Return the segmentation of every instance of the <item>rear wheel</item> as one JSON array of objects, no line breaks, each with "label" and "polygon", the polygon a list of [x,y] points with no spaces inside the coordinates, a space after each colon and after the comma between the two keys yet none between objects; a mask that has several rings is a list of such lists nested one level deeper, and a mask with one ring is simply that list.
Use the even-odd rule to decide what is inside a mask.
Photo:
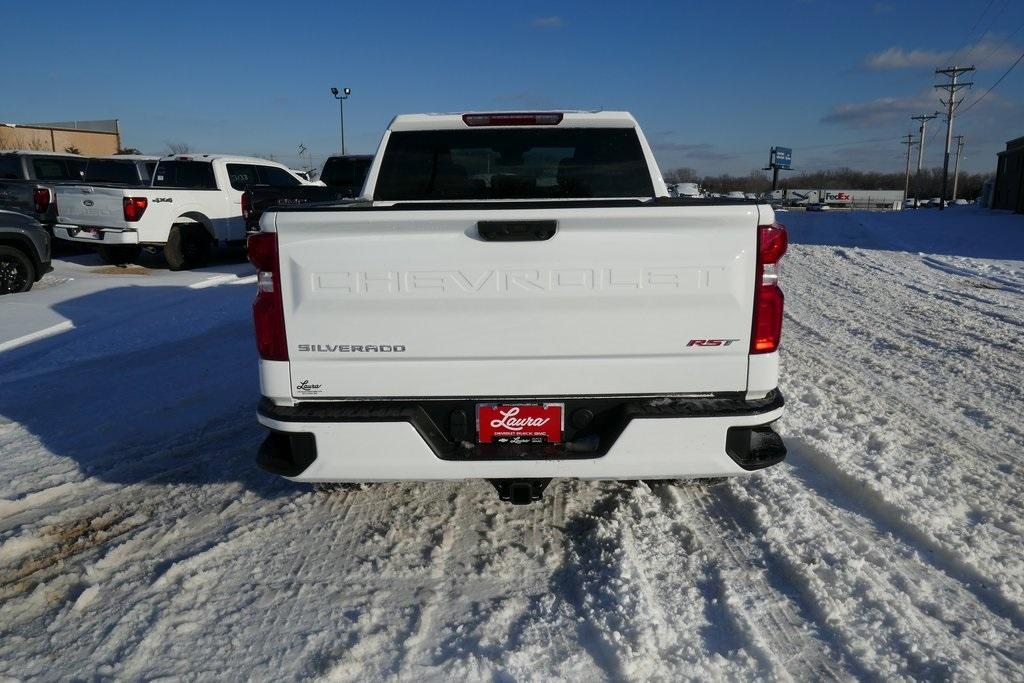
[{"label": "rear wheel", "polygon": [[6,246],[0,246],[0,294],[20,293],[30,290],[35,280],[35,267],[30,257],[23,251],[14,247]]},{"label": "rear wheel", "polygon": [[200,223],[176,224],[171,229],[167,242],[164,247],[165,258],[171,270],[186,270],[202,266],[208,261],[211,245],[211,241],[204,227]]},{"label": "rear wheel", "polygon": [[141,252],[141,246],[135,245],[101,245],[96,247],[97,253],[104,262],[110,265],[120,265],[130,263],[137,260]]}]

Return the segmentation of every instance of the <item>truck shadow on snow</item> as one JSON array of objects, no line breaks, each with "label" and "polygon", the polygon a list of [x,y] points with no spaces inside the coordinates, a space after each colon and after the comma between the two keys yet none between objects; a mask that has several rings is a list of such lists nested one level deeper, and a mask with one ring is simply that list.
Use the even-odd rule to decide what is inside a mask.
[{"label": "truck shadow on snow", "polygon": [[[71,245],[70,247],[62,246],[54,248],[53,256],[82,266],[95,267],[109,266],[100,257],[96,251],[88,245],[81,246],[81,243],[56,240],[55,245]],[[219,271],[230,270],[232,266],[247,263],[247,253],[245,248],[240,246],[214,248],[211,252],[206,264],[200,271]],[[139,267],[153,271],[169,271],[169,267],[162,253],[158,251],[153,253],[145,251],[125,267]]]},{"label": "truck shadow on snow", "polygon": [[[53,459],[70,458],[85,477],[126,484],[145,482],[157,484],[237,482],[261,496],[272,497],[295,491],[295,485],[260,471],[255,464],[255,453],[264,434],[254,415],[259,393],[256,354],[250,319],[253,285],[249,283],[191,289],[187,287],[129,286],[111,288],[54,304],[52,308],[75,325],[74,329],[0,353],[0,420],[19,424],[40,442],[38,468],[56,468]],[[19,438],[0,450],[0,458],[6,449],[37,450]]]}]

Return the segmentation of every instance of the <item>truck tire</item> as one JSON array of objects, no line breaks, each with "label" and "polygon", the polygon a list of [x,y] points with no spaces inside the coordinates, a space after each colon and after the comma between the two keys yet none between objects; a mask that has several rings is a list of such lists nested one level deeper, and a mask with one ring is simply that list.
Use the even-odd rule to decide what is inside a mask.
[{"label": "truck tire", "polygon": [[211,241],[207,232],[201,224],[191,223],[173,225],[164,248],[164,255],[169,267],[173,271],[193,269],[205,265],[209,257]]},{"label": "truck tire", "polygon": [[96,247],[96,251],[102,260],[109,265],[120,265],[133,262],[138,259],[141,252],[141,246],[135,245],[101,245]]},{"label": "truck tire", "polygon": [[0,295],[6,294],[26,292],[30,290],[35,281],[36,270],[31,258],[23,251],[15,247],[0,245]]}]

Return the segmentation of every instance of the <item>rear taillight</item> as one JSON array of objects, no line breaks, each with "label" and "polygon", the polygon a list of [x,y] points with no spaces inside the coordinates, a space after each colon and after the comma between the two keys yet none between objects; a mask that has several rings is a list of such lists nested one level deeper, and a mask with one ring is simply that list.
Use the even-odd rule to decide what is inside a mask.
[{"label": "rear taillight", "polygon": [[51,202],[51,194],[49,188],[35,188],[33,194],[33,200],[35,212],[41,214],[47,213]]},{"label": "rear taillight", "polygon": [[543,125],[558,125],[563,119],[563,114],[559,112],[540,112],[538,113],[500,113],[478,114],[464,114],[462,118],[465,124],[472,127],[491,126]]},{"label": "rear taillight", "polygon": [[276,233],[259,233],[249,236],[247,244],[249,261],[257,268],[257,295],[253,305],[253,313],[256,339],[259,356],[264,360],[283,361],[288,360],[288,355],[283,313],[283,303]]},{"label": "rear taillight", "polygon": [[139,221],[145,212],[148,206],[148,199],[144,197],[123,197],[123,214],[126,222],[135,222]]},{"label": "rear taillight", "polygon": [[784,297],[778,285],[779,273],[778,262],[785,253],[788,245],[788,235],[785,227],[777,222],[773,224],[758,226],[757,242],[758,246],[752,333],[750,350],[751,354],[769,353],[775,351],[779,346],[783,319]]},{"label": "rear taillight", "polygon": [[242,195],[242,218],[246,223],[246,230],[255,231],[259,229],[259,215],[253,211],[253,200],[252,193],[247,189]]}]

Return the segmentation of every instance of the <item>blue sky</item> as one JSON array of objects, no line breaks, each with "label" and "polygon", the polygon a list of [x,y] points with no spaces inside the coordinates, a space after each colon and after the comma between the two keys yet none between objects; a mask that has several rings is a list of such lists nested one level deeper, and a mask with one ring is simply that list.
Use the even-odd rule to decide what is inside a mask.
[{"label": "blue sky", "polygon": [[[627,109],[638,116],[665,169],[685,165],[706,173],[744,173],[764,164],[771,144],[794,147],[794,167],[903,168],[901,136],[915,128],[908,116],[940,108],[933,71],[955,57],[980,66],[966,104],[982,94],[1024,50],[1024,2],[1017,0],[842,2],[835,0],[634,3],[562,2],[373,3],[329,2],[28,3],[15,0],[3,3],[5,68],[0,69],[0,121],[22,122],[119,117],[126,145],[161,154],[170,142],[186,142],[195,151],[257,153],[298,165],[297,145],[304,142],[318,162],[339,147],[338,108],[328,91],[334,85],[353,88],[345,110],[349,152],[371,152],[393,114],[426,111],[573,108]],[[956,132],[967,136],[966,169],[994,170],[995,153],[1009,139],[1024,135],[1024,62],[981,102],[959,118]],[[942,133],[938,124],[925,149],[927,165],[941,165]]]}]

